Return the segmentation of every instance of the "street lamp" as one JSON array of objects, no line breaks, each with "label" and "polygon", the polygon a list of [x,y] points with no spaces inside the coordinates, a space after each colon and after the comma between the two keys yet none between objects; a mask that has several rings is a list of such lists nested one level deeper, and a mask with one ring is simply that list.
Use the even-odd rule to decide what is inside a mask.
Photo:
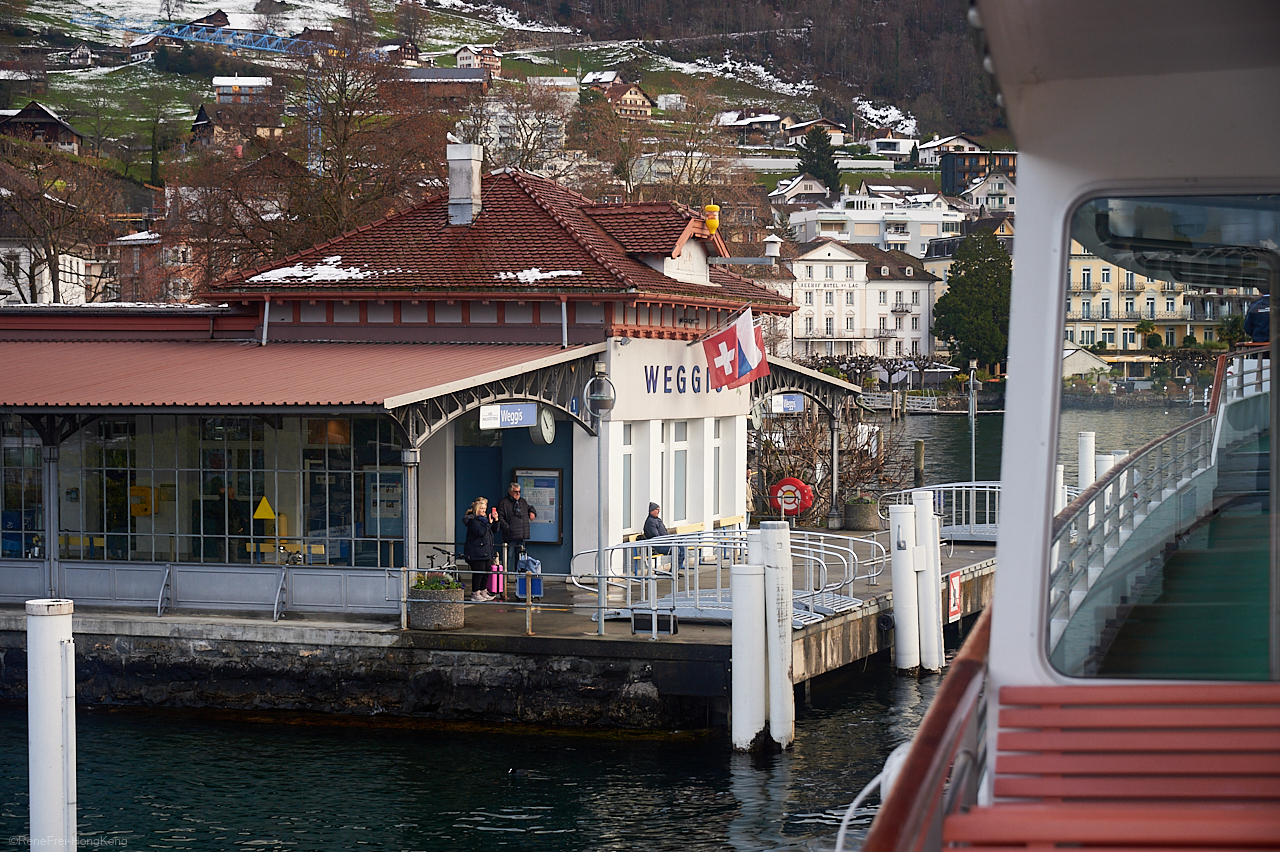
[{"label": "street lamp", "polygon": [[595,374],[588,382],[584,391],[586,411],[595,419],[597,434],[597,499],[598,521],[597,572],[598,603],[597,628],[598,635],[604,636],[604,610],[606,605],[605,504],[606,494],[603,445],[603,414],[613,408],[616,400],[616,390],[607,376],[607,366],[604,361],[596,361],[594,367]]},{"label": "street lamp", "polygon": [[977,359],[971,359],[969,363],[969,414],[971,437],[971,482],[976,482],[976,383]]}]

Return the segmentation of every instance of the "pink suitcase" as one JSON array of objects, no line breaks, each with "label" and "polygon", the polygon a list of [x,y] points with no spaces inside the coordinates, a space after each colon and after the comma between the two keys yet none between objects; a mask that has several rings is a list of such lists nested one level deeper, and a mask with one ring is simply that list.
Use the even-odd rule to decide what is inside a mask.
[{"label": "pink suitcase", "polygon": [[487,591],[493,595],[500,596],[504,596],[505,580],[504,568],[499,564],[494,564],[491,568],[491,572],[488,577],[487,582]]}]

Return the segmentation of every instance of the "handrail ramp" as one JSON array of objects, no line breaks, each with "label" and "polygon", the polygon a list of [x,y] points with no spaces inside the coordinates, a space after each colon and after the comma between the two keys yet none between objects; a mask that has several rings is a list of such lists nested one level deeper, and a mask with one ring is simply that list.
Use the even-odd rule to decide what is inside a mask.
[{"label": "handrail ramp", "polygon": [[[680,620],[729,622],[733,619],[729,567],[747,560],[747,539],[745,530],[722,529],[676,534],[610,546],[605,550],[609,573],[606,581],[611,599],[602,616],[607,619],[629,619],[635,614],[673,614]],[[793,530],[790,535],[793,564],[804,573],[793,590],[793,629],[798,629],[861,606],[864,600],[849,593],[855,580],[874,584],[888,562],[884,546],[871,538],[859,538],[816,531]],[[594,573],[571,572],[572,582],[583,590],[597,592]],[[593,548],[574,555],[573,560],[597,557]],[[680,550],[684,551],[685,568],[680,569]]]}]

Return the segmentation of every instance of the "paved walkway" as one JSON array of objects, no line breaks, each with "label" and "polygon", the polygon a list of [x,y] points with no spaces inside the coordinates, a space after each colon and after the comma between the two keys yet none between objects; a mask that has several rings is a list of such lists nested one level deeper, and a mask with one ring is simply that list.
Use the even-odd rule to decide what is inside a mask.
[{"label": "paved walkway", "polygon": [[[383,618],[349,619],[290,612],[273,624],[269,615],[234,615],[175,611],[158,618],[152,610],[124,610],[77,606],[74,629],[80,633],[202,637],[229,636],[266,641],[335,644],[393,644],[402,636],[398,621]],[[538,638],[590,642],[633,642],[649,635],[633,636],[628,620],[606,620],[603,637],[591,617],[597,606],[597,594],[568,583],[559,575],[544,576],[544,596],[530,606],[521,601],[465,604],[465,627],[457,631],[434,633],[412,632],[421,638],[436,636],[455,646],[471,638],[527,637],[536,643]],[[687,645],[730,645],[731,633],[729,623],[680,620],[678,635],[660,635],[659,642]],[[994,546],[963,544],[943,545],[943,574],[994,558]],[[868,603],[883,601],[893,590],[887,565],[877,578],[855,580],[847,593]],[[21,606],[0,607],[0,630],[25,630],[25,616]],[[704,565],[699,571],[699,584],[703,590],[716,588],[716,568]],[[887,547],[887,530],[876,534],[831,532],[831,536],[873,538]],[[805,588],[807,570],[798,566],[793,580],[797,590]],[[874,549],[868,544],[854,544],[861,559],[870,557]],[[722,570],[722,584],[728,588],[729,570]],[[608,604],[612,607],[621,605],[621,597],[613,597]]]}]

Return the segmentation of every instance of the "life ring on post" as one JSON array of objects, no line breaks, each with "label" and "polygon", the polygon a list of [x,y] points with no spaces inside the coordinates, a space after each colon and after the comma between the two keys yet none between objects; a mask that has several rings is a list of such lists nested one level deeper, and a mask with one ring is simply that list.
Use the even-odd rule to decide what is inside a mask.
[{"label": "life ring on post", "polygon": [[797,478],[787,477],[775,483],[769,490],[770,503],[773,508],[779,510],[785,515],[795,516],[812,506],[814,498],[812,488]]}]

